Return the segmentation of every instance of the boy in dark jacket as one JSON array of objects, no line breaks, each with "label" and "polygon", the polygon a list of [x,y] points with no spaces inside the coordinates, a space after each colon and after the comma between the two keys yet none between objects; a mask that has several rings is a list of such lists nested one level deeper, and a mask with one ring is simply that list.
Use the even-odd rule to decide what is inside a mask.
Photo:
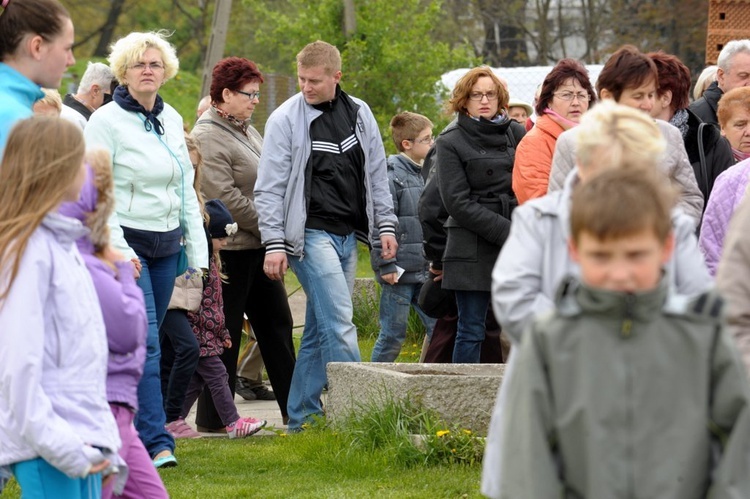
[{"label": "boy in dark jacket", "polygon": [[377,279],[382,287],[380,302],[380,320],[381,330],[371,356],[371,362],[394,362],[398,355],[405,340],[410,306],[417,312],[425,326],[428,344],[435,321],[422,311],[417,302],[421,288],[427,277],[428,266],[422,252],[422,229],[418,214],[418,202],[424,186],[421,167],[433,142],[432,124],[428,118],[415,113],[403,112],[393,117],[390,124],[394,142],[400,154],[390,156],[387,161],[389,185],[396,215],[399,221],[396,237],[399,247],[397,257],[383,260],[380,245],[376,241],[371,252],[371,263]]},{"label": "boy in dark jacket", "polygon": [[750,394],[747,375],[722,319],[722,299],[711,292],[689,298],[672,294],[662,271],[674,248],[671,214],[675,196],[656,173],[635,168],[606,171],[579,187],[572,200],[570,252],[581,268],[581,283],[569,278],[560,288],[554,313],[537,321],[523,336],[516,369],[511,378],[502,427],[500,494],[502,498],[537,497],[661,497],[697,498],[712,497],[750,497]]}]

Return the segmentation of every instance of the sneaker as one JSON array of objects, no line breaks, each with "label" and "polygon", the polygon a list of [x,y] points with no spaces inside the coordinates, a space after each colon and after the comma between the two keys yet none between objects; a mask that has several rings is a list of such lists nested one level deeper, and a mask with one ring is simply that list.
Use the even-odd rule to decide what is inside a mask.
[{"label": "sneaker", "polygon": [[194,430],[181,418],[180,418],[166,425],[165,427],[170,434],[176,439],[185,438],[195,439],[196,438],[201,438],[201,434]]},{"label": "sneaker", "polygon": [[250,436],[256,433],[266,425],[267,421],[248,417],[244,418],[241,418],[234,423],[226,427],[227,433],[230,439],[242,438]]},{"label": "sneaker", "polygon": [[174,455],[169,451],[163,451],[156,456],[153,461],[155,468],[166,468],[173,467],[177,466],[177,461]]},{"label": "sneaker", "polygon": [[256,400],[257,397],[255,391],[249,386],[249,382],[246,378],[238,377],[236,381],[236,387],[235,392],[239,395],[245,400],[249,401]]},{"label": "sneaker", "polygon": [[275,394],[271,391],[267,389],[265,385],[260,385],[262,386],[255,387],[251,389],[254,393],[257,400],[262,400],[269,401],[276,400]]}]

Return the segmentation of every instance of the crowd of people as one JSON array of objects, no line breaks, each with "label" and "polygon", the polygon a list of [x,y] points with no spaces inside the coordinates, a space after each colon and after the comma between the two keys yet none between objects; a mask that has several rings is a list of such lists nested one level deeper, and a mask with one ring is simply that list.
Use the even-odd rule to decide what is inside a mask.
[{"label": "crowd of people", "polygon": [[[265,79],[253,60],[229,56],[214,65],[209,95],[201,99],[192,128],[159,93],[178,72],[179,59],[165,32],[133,32],[113,43],[107,64],[90,62],[75,94],[57,94],[65,68],[73,64],[74,21],[58,0],[4,0],[0,14],[0,475],[0,487],[12,475],[28,497],[169,497],[157,469],[178,465],[174,440],[218,431],[238,439],[260,432],[266,420],[240,416],[233,398],[276,400],[288,433],[300,432],[323,412],[328,362],[361,362],[352,299],[359,241],[370,249],[372,268],[380,287],[380,331],[370,361],[395,362],[405,341],[410,308],[415,310],[426,330],[420,362],[508,362],[488,434],[481,492],[490,497],[750,497],[750,313],[749,199],[743,198],[750,176],[750,40],[731,40],[697,83],[690,102],[691,72],[675,55],[623,46],[611,54],[595,83],[582,63],[561,59],[540,84],[534,106],[512,99],[513,90],[486,65],[470,69],[453,87],[445,109],[454,119],[436,136],[431,118],[407,110],[391,118],[390,133],[397,153],[387,157],[378,124],[367,103],[343,90],[339,49],[323,40],[307,44],[296,57],[299,91],[270,114],[263,137],[250,123]],[[295,352],[284,276],[291,268],[305,291],[307,307],[299,349]],[[185,419],[197,402],[196,429]],[[263,384],[264,365],[272,391]],[[243,332],[250,336],[241,353]]]}]

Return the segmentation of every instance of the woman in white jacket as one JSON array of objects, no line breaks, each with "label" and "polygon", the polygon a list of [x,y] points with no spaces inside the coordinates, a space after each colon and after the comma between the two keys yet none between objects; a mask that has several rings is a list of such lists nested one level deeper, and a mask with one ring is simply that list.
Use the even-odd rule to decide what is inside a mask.
[{"label": "woman in white jacket", "polygon": [[24,497],[96,497],[101,495],[102,473],[112,474],[120,461],[116,454],[120,446],[118,430],[107,402],[105,387],[107,368],[107,340],[99,303],[92,281],[75,243],[76,239],[86,232],[80,222],[57,213],[57,207],[64,201],[76,201],[87,172],[83,166],[84,144],[80,129],[76,125],[56,117],[35,117],[19,122],[10,134],[0,171],[0,292],[0,453],[0,467],[9,466],[21,487]]}]

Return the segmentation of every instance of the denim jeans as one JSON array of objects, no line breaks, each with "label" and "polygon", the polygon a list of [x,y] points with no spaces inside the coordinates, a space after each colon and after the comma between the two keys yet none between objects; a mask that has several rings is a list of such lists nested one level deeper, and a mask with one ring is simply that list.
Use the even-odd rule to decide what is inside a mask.
[{"label": "denim jeans", "polygon": [[436,321],[425,314],[417,303],[422,284],[418,283],[411,284],[397,284],[393,285],[383,284],[380,299],[380,332],[372,353],[371,362],[394,362],[398,356],[405,340],[408,322],[410,307],[414,308],[425,326],[427,338],[430,338]]},{"label": "denim jeans", "polygon": [[190,381],[197,367],[200,353],[200,347],[187,316],[187,310],[168,310],[159,330],[161,353],[161,387],[167,424],[179,418]]},{"label": "denim jeans", "polygon": [[306,319],[290,390],[288,403],[289,429],[293,431],[298,430],[315,415],[323,415],[320,397],[327,382],[326,365],[330,362],[360,362],[360,356],[356,329],[352,321],[353,309],[351,295],[353,290],[357,261],[357,243],[353,233],[346,236],[335,235],[321,230],[305,229],[304,257],[290,256],[290,264],[305,292],[307,298]]},{"label": "denim jeans", "polygon": [[485,324],[491,293],[483,291],[463,291],[455,290],[458,313],[458,321],[456,337],[453,353],[453,363],[479,363],[480,359],[481,345],[484,340],[486,328]]},{"label": "denim jeans", "polygon": [[165,428],[166,422],[161,389],[160,366],[159,327],[163,320],[173,291],[177,265],[178,253],[166,257],[148,258],[139,255],[142,267],[138,285],[143,290],[149,326],[147,336],[147,352],[143,375],[138,386],[138,400],[139,406],[135,422],[139,435],[151,457],[165,450],[174,451],[174,439]]}]

